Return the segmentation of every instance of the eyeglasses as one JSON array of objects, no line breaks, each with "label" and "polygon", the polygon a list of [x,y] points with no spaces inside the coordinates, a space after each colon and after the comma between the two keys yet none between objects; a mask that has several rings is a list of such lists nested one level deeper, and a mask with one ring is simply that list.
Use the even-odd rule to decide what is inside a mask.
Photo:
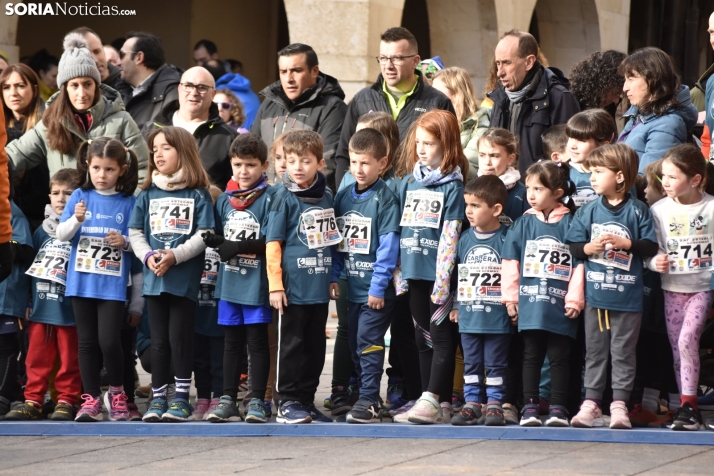
[{"label": "eyeglasses", "polygon": [[215,104],[217,104],[220,109],[227,110],[231,109],[232,105],[230,102],[220,102],[216,101]]},{"label": "eyeglasses", "polygon": [[403,63],[405,59],[411,58],[417,56],[416,53],[415,55],[399,56],[393,56],[389,57],[385,56],[377,56],[376,59],[380,65],[385,65],[390,62],[395,66],[399,66]]},{"label": "eyeglasses", "polygon": [[136,52],[120,50],[119,53],[120,60],[123,60],[126,55],[132,55],[131,58],[134,58],[132,57],[138,53]]},{"label": "eyeglasses", "polygon": [[208,90],[214,87],[202,84],[195,84],[188,82],[185,83],[179,83],[183,91],[189,93],[195,89],[199,94],[205,94]]}]

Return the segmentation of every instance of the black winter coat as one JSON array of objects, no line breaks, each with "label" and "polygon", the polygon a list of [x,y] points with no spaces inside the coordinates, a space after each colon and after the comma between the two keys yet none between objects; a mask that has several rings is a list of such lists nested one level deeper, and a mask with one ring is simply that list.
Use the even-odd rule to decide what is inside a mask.
[{"label": "black winter coat", "polygon": [[[226,186],[232,175],[232,169],[230,163],[230,145],[239,133],[224,122],[219,113],[217,105],[212,103],[209,110],[209,119],[198,127],[193,134],[198,146],[198,151],[205,169],[209,175],[211,182],[222,190],[225,190]],[[179,107],[178,98],[176,101],[168,104],[153,121],[146,124],[142,130],[145,140],[151,130],[172,125],[172,117]]]},{"label": "black winter coat", "polygon": [[[389,102],[383,90],[383,78],[381,73],[374,84],[359,91],[350,102],[342,129],[337,154],[337,183],[338,187],[343,176],[349,169],[349,141],[354,133],[359,118],[366,113],[373,111],[380,111],[392,113]],[[421,72],[417,71],[418,79],[416,89],[412,95],[408,97],[404,106],[396,120],[399,130],[401,141],[405,138],[408,130],[414,121],[422,114],[433,109],[441,109],[455,113],[452,103],[446,96],[423,81]]]},{"label": "black winter coat", "polygon": [[310,130],[319,133],[323,140],[324,146],[323,157],[325,161],[324,174],[330,187],[334,190],[335,151],[337,147],[347,106],[344,102],[345,95],[337,79],[323,73],[319,73],[316,84],[308,89],[295,101],[290,101],[284,93],[279,80],[263,89],[259,94],[265,98],[259,109],[251,128],[251,132],[258,134],[269,147],[280,134],[294,130]]},{"label": "black winter coat", "polygon": [[144,91],[135,97],[131,86],[122,80],[116,81],[116,87],[112,86],[120,92],[127,112],[131,115],[139,128],[143,129],[145,125],[155,119],[168,104],[178,101],[178,86],[181,76],[180,72],[172,65],[164,64],[155,71]]},{"label": "black winter coat", "polygon": [[[523,178],[529,166],[543,158],[543,151],[541,134],[551,126],[566,123],[574,115],[580,111],[578,100],[569,92],[569,82],[562,72],[556,68],[550,67],[545,69],[537,85],[532,88],[523,104],[514,134],[519,137],[520,145],[519,170]],[[509,111],[510,102],[502,85],[486,95],[494,102],[491,114],[490,127],[500,127],[508,129],[510,120]]]}]

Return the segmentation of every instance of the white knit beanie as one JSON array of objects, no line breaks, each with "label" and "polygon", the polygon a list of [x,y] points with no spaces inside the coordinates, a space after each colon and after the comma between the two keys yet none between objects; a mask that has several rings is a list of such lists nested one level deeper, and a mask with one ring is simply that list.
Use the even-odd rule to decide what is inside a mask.
[{"label": "white knit beanie", "polygon": [[99,85],[101,82],[101,78],[92,55],[88,48],[87,42],[81,34],[77,33],[69,33],[63,40],[64,52],[59,62],[57,80],[58,87],[70,80],[79,77],[92,77]]}]

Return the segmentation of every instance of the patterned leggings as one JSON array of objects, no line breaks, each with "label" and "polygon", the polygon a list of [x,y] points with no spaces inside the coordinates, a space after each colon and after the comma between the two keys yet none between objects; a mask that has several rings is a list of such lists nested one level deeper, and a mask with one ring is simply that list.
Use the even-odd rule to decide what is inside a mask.
[{"label": "patterned leggings", "polygon": [[705,325],[708,313],[712,305],[713,297],[710,291],[694,293],[685,293],[673,292],[664,290],[666,326],[669,339],[672,348],[676,380],[682,395],[696,396],[700,369],[699,348],[699,340]]}]

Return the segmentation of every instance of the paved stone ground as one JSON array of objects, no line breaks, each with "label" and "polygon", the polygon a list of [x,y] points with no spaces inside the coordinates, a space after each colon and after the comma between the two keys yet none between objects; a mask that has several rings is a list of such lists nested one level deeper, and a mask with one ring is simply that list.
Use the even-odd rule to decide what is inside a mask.
[{"label": "paved stone ground", "polygon": [[[128,437],[16,437],[0,437],[0,474],[31,474],[74,475],[92,472],[148,475],[153,473],[182,474],[320,474],[356,475],[363,474],[496,474],[500,475],[523,474],[623,474],[630,475],[653,474],[714,474],[714,446],[702,446],[593,443],[583,442],[349,438],[289,437],[246,438]],[[316,401],[321,410],[323,399],[329,395],[334,339],[328,339],[327,359]],[[333,338],[336,331],[336,319],[329,318],[327,326]],[[142,383],[148,383],[148,375],[140,374]],[[383,393],[387,390],[383,379]]]}]

